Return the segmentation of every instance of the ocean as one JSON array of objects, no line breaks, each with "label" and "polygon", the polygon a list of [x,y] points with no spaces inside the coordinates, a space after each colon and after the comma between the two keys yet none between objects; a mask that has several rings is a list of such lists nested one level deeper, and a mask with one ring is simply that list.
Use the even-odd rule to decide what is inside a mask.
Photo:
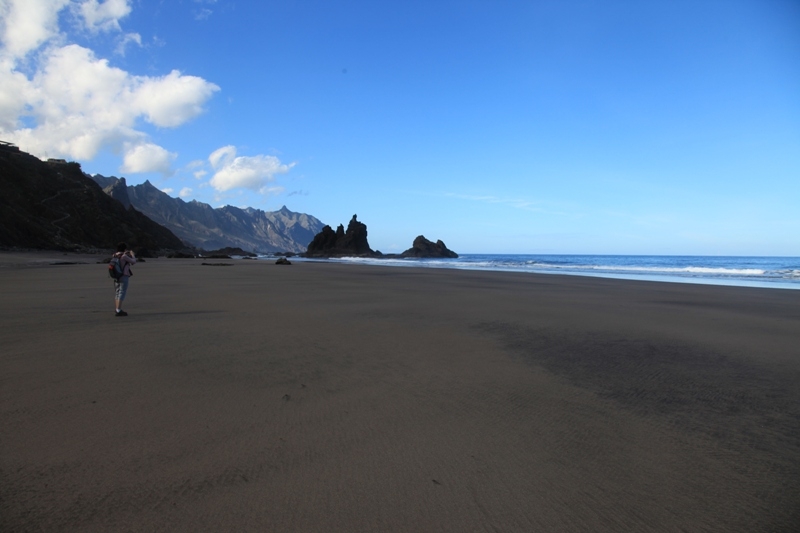
[{"label": "ocean", "polygon": [[330,259],[325,261],[379,265],[390,267],[415,267],[460,269],[588,276],[667,282],[675,282],[789,289],[800,289],[800,257],[680,256],[592,255],[529,255],[507,254],[465,254],[456,259],[382,259],[350,258]]}]

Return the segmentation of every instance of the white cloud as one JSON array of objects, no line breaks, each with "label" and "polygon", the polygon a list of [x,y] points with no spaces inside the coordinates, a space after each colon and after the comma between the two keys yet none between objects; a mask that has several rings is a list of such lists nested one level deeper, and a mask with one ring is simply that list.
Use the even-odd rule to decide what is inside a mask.
[{"label": "white cloud", "polygon": [[[0,138],[16,143],[22,149],[42,157],[64,157],[82,160],[92,159],[103,149],[124,154],[123,168],[130,172],[156,171],[168,174],[175,155],[151,142],[137,124],[142,120],[159,127],[178,127],[202,113],[204,105],[220,87],[199,77],[184,75],[175,70],[164,76],[138,76],[110,65],[108,60],[96,57],[92,50],[75,44],[65,44],[65,36],[58,32],[58,12],[69,5],[83,14],[88,27],[98,30],[118,29],[118,20],[130,12],[129,2],[124,0],[69,2],[65,0],[0,0],[0,122]],[[123,46],[133,42],[141,44],[141,36],[129,32],[122,39]],[[23,61],[33,51],[39,52]]]},{"label": "white cloud", "polygon": [[168,194],[172,194],[170,193],[174,192],[174,189],[170,188],[162,188],[164,189],[160,189],[163,193]]},{"label": "white cloud", "polygon": [[[194,11],[195,20],[206,20],[213,14],[213,10],[203,7],[199,9]],[[218,1],[216,0],[194,0],[195,3],[213,5]]]},{"label": "white cloud", "polygon": [[211,154],[208,159],[212,167],[216,169],[231,164],[235,158],[237,152],[235,147],[231,145],[226,146],[216,150]]},{"label": "white cloud", "polygon": [[140,34],[136,33],[128,33],[120,39],[116,48],[115,51],[116,54],[124,56],[127,48],[128,44],[135,43],[140,47],[142,46],[142,42]]},{"label": "white cloud", "polygon": [[160,127],[176,127],[202,113],[204,103],[220,88],[198,77],[182,75],[179,71],[173,70],[169,75],[159,78],[137,78],[138,84],[135,99],[135,104],[147,117],[150,122]]},{"label": "white cloud", "polygon": [[186,198],[190,196],[191,196],[192,192],[193,192],[191,188],[187,187],[183,187],[179,193],[180,198]]},{"label": "white cloud", "polygon": [[58,34],[58,14],[71,0],[0,0],[0,29],[4,55],[8,54],[14,59],[21,58]]},{"label": "white cloud", "polygon": [[186,170],[190,171],[195,178],[199,180],[206,176],[209,172],[204,168],[207,163],[205,160],[194,160],[185,165]]},{"label": "white cloud", "polygon": [[130,146],[125,153],[121,172],[133,173],[154,172],[158,172],[167,175],[172,174],[171,167],[172,163],[177,156],[177,154],[172,153],[157,145],[150,143],[143,143]]},{"label": "white cloud", "polygon": [[271,187],[264,187],[259,190],[260,193],[269,196],[273,195],[276,196],[282,194],[285,190],[284,186],[275,186]]},{"label": "white cloud", "polygon": [[237,156],[236,148],[232,146],[225,146],[212,153],[209,157],[209,161],[215,172],[209,183],[218,191],[222,192],[237,188],[244,188],[266,193],[271,191],[265,186],[274,180],[276,175],[287,173],[295,164],[284,164],[276,157],[272,156],[260,155],[250,157],[246,156]]},{"label": "white cloud", "polygon": [[10,67],[8,61],[0,60],[0,93],[0,131],[5,132],[16,129],[20,116],[24,113],[30,92],[28,80],[23,74],[13,71]]},{"label": "white cloud", "polygon": [[84,0],[79,7],[79,11],[84,20],[86,26],[91,32],[104,31],[120,30],[119,20],[125,17],[131,12],[131,8],[127,0],[105,0],[103,3],[96,0]]}]

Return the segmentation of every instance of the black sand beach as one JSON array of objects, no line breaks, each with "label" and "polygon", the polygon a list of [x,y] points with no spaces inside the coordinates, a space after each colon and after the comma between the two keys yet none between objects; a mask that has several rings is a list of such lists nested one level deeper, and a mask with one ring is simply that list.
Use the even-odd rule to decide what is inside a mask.
[{"label": "black sand beach", "polygon": [[279,266],[271,262],[232,260],[229,267],[202,266],[202,260],[149,259],[135,268],[125,308],[131,316],[114,318],[112,283],[94,257],[53,253],[1,253],[0,263],[0,531],[210,531],[343,532],[366,531],[608,531],[795,531],[800,521],[800,291],[628,281],[595,278],[307,263]]}]

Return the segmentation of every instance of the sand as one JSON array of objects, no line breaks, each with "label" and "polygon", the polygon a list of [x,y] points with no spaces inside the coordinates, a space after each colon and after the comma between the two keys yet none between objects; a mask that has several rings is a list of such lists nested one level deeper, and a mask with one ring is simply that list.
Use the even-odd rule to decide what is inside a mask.
[{"label": "sand", "polygon": [[800,300],[799,291],[628,281],[581,277],[307,263],[280,266],[261,261],[213,260],[234,266],[203,266],[201,260],[151,259],[134,267],[124,318],[114,318],[112,282],[91,255],[0,253],[0,531],[231,531],[324,532],[793,531],[800,522]]}]

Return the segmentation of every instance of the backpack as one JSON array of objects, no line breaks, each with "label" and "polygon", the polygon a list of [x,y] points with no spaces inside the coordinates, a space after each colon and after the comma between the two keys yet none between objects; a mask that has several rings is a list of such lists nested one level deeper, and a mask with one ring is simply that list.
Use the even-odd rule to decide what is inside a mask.
[{"label": "backpack", "polygon": [[109,276],[116,281],[119,281],[123,275],[122,265],[120,263],[120,256],[115,255],[109,260],[108,268]]}]

